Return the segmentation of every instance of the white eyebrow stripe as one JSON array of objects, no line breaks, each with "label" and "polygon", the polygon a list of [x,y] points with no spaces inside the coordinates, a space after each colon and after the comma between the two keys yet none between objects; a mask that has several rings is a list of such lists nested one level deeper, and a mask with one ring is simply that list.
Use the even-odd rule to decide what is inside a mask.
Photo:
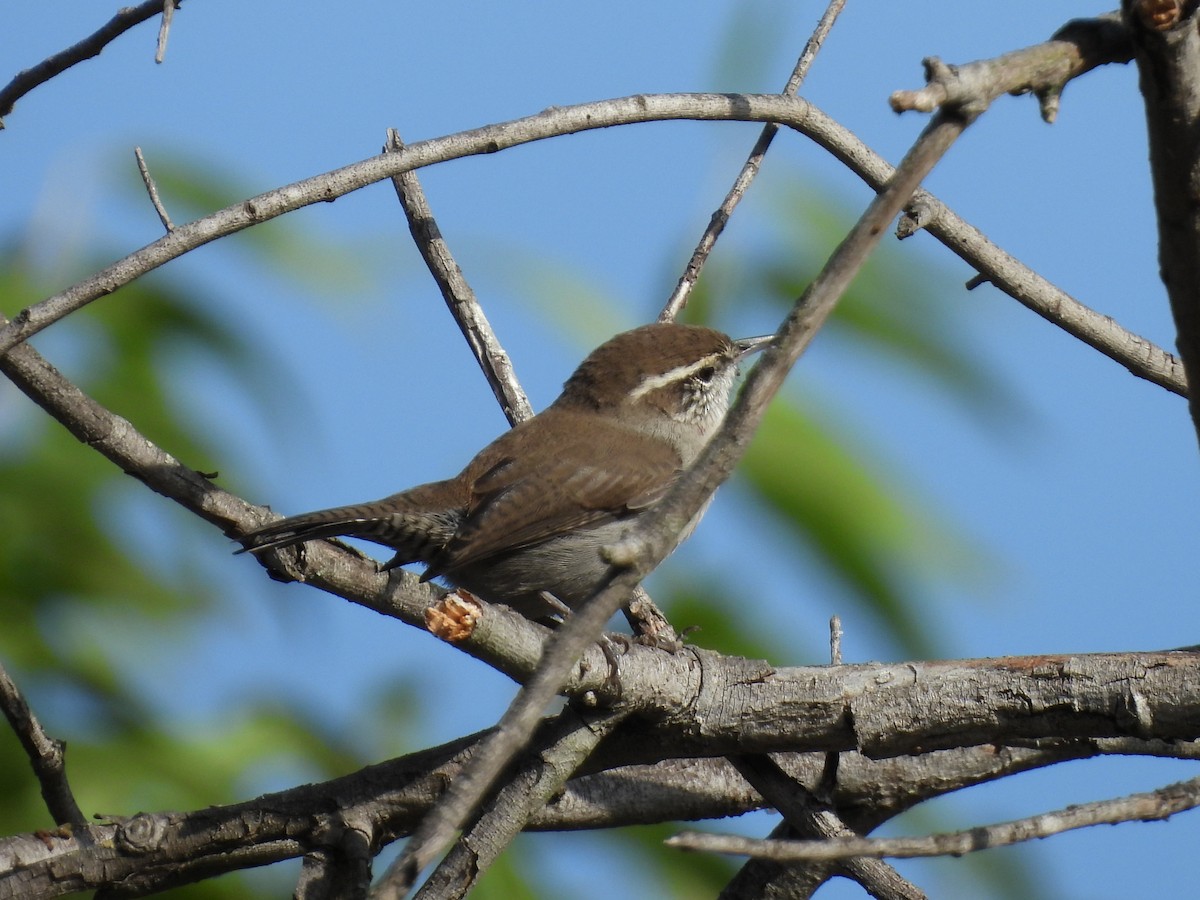
[{"label": "white eyebrow stripe", "polygon": [[704,368],[717,365],[724,358],[724,354],[718,352],[709,355],[693,363],[677,367],[664,373],[648,377],[631,391],[630,400],[635,401],[649,393],[667,385],[680,380]]}]

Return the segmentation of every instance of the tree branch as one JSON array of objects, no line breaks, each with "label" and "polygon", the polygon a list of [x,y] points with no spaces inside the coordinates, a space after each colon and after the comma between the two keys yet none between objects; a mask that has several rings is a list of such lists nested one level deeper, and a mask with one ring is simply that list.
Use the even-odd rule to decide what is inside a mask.
[{"label": "tree branch", "polygon": [[535,115],[406,145],[401,151],[382,154],[263,193],[186,224],[76,284],[18,313],[0,332],[0,354],[76,310],[189,251],[217,239],[314,203],[328,202],[373,183],[439,162],[494,152],[538,140],[617,125],[672,120],[777,122],[803,132],[818,133],[831,123],[804,100],[770,95],[712,94],[651,94],[551,108]]},{"label": "tree branch", "polygon": [[1092,18],[1071,20],[1048,41],[987,60],[950,66],[933,56],[924,60],[927,83],[921,90],[895,91],[890,98],[891,107],[898,112],[913,110],[929,112],[942,108],[973,110],[977,115],[1003,94],[1033,93],[1038,98],[1043,119],[1048,123],[1055,121],[1062,91],[1069,81],[1101,65],[1129,62],[1133,52],[1128,32],[1122,25],[1119,13],[1113,12]]},{"label": "tree branch", "polygon": [[538,813],[562,791],[563,787],[595,749],[626,720],[632,710],[616,710],[597,715],[585,716],[568,709],[552,721],[546,733],[538,733],[535,743],[541,748],[529,754],[519,770],[511,775],[504,786],[463,834],[416,894],[417,900],[433,900],[465,896],[480,877]]},{"label": "tree branch", "polygon": [[[835,156],[876,190],[882,189],[894,170],[854,135],[803,100],[772,95],[649,95],[552,109],[536,116],[409,145],[404,152],[376,157],[257,196],[189,223],[69,288],[24,310],[0,329],[0,355],[61,318],[196,247],[239,230],[312,203],[329,201],[380,179],[453,158],[494,151],[526,142],[590,128],[676,118],[776,121],[803,133]],[[927,230],[1004,292],[1141,377],[1182,395],[1187,391],[1182,365],[1171,355],[1072,298],[995,246],[926,191],[919,191],[912,204],[928,212]]]},{"label": "tree branch", "polygon": [[[1132,374],[1187,397],[1187,381],[1180,361],[1148,341],[1120,327],[1110,318],[1090,309],[999,248],[928,193],[919,192],[898,232],[903,239],[923,227],[1002,291],[1128,369]],[[928,85],[919,91],[897,92],[892,99],[894,109],[934,109],[944,103],[975,108],[1005,93],[1033,92],[1039,96],[1045,119],[1052,120],[1058,108],[1060,94],[1067,81],[1103,64],[1127,62],[1132,53],[1132,43],[1116,12],[1092,19],[1074,20],[1059,30],[1051,41],[990,60],[949,67],[937,60],[927,61]],[[891,169],[863,145],[843,161],[873,186],[884,184]]]},{"label": "tree branch", "polygon": [[164,12],[164,0],[145,0],[137,6],[124,8],[96,32],[72,46],[17,74],[0,92],[0,129],[5,128],[3,118],[11,113],[16,102],[27,93],[78,63],[99,55],[106,45],[138,24]]},{"label": "tree branch", "polygon": [[161,64],[165,58],[165,54],[171,26],[175,10],[178,8],[178,4],[182,0],[162,0],[162,10],[163,14],[157,39],[155,62]]},{"label": "tree branch", "polygon": [[45,731],[21,692],[4,667],[0,665],[0,706],[29,759],[40,786],[42,796],[55,823],[61,826],[81,827],[86,825],[86,820],[75,799],[65,772],[65,745],[62,741],[51,738]]},{"label": "tree branch", "polygon": [[784,862],[857,858],[907,858],[941,856],[959,856],[980,850],[1026,842],[1081,828],[1103,824],[1119,824],[1132,821],[1158,821],[1200,805],[1200,778],[1171,784],[1154,791],[1072,806],[1058,811],[972,829],[917,838],[874,839],[838,837],[812,841],[764,841],[733,836],[686,833],[668,839],[667,845],[680,849],[707,852],[733,853]]},{"label": "tree branch", "polygon": [[[510,424],[514,425],[533,416],[533,410],[516,376],[509,358],[491,326],[474,292],[443,238],[415,172],[407,171],[391,179],[406,216],[414,242],[439,288],[450,312],[475,356],[486,379]],[[396,130],[389,129],[385,153],[399,153],[404,146]]]},{"label": "tree branch", "polygon": [[[155,182],[150,173],[140,147],[135,147],[135,159],[144,185],[150,200],[165,230],[169,233],[175,229],[168,212],[162,202]],[[170,4],[171,0],[166,0]]]},{"label": "tree branch", "polygon": [[[1200,75],[1200,13],[1193,2],[1180,21],[1165,20],[1159,28],[1148,13],[1138,14],[1144,5],[1124,0],[1127,27],[1132,31],[1140,85],[1145,104],[1159,242],[1159,266],[1177,330],[1176,341],[1189,381],[1200,380],[1200,209]],[[1195,429],[1200,438],[1200,397],[1192,396],[1188,404]]]}]

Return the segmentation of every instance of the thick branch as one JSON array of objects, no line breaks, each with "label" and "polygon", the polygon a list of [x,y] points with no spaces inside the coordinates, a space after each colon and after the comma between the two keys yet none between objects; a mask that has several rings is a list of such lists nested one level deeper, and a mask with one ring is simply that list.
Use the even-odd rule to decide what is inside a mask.
[{"label": "thick branch", "polygon": [[[1146,25],[1146,17],[1135,13],[1144,5],[1125,1],[1126,23],[1134,35],[1140,86],[1145,103],[1159,240],[1159,263],[1177,330],[1177,346],[1190,381],[1200,380],[1200,32],[1200,16],[1194,3],[1181,20],[1161,30]],[[1193,422],[1200,437],[1200,397],[1191,397],[1190,408]]]},{"label": "thick branch", "polygon": [[[385,842],[408,832],[460,770],[478,735],[377,765],[322,784],[304,785],[242,803],[181,813],[149,813],[89,826],[86,833],[29,834],[0,839],[0,897],[26,900],[119,885],[129,893],[167,889],[240,869],[310,854],[348,855],[347,845],[359,846],[359,834]],[[607,770],[575,778],[531,819],[530,828],[541,830],[590,829],[734,815],[763,807],[763,800],[722,760],[672,760],[657,765],[611,768],[610,747],[627,756],[639,735],[631,731],[614,736],[594,753],[590,766]],[[869,829],[918,802],[955,789],[1058,762],[1093,755],[1096,749],[1077,742],[1039,750],[983,747],[875,762],[853,753],[845,756],[833,804],[859,828]],[[789,776],[811,786],[818,782],[823,762],[821,754],[776,756]]]}]

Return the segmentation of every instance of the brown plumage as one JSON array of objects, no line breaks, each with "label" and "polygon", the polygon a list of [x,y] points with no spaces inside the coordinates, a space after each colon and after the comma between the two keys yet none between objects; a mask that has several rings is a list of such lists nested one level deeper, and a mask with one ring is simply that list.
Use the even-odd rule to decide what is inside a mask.
[{"label": "brown plumage", "polygon": [[588,599],[607,570],[599,550],[618,539],[632,517],[656,503],[701,449],[723,417],[738,359],[762,345],[760,340],[735,342],[719,332],[694,326],[655,324],[618,335],[594,351],[568,380],[558,400],[540,414],[505,433],[478,453],[457,477],[412,488],[377,501],[308,513],[271,523],[242,536],[243,549],[256,553],[329,536],[358,536],[395,549],[387,568],[418,562],[427,564],[422,580],[441,577],[489,600],[504,603],[533,618],[543,618],[555,611],[545,592],[570,608]]}]

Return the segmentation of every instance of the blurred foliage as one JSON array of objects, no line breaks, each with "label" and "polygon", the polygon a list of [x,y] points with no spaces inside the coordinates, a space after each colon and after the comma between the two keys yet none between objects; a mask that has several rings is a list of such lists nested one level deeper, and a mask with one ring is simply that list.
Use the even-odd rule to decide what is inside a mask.
[{"label": "blurred foliage", "polygon": [[[295,224],[295,216],[275,219],[239,233],[236,241],[226,243],[244,253],[255,263],[278,277],[303,285],[305,289],[333,298],[364,292],[368,287],[373,269],[368,256],[350,242],[334,242],[322,240]],[[155,154],[151,174],[163,200],[176,222],[197,218],[256,196],[265,187],[252,185],[239,173],[214,167],[211,161],[192,158],[185,153],[177,151],[168,155]],[[141,180],[129,166],[117,170],[125,174],[123,187],[132,197],[145,191]]]},{"label": "blurred foliage", "polygon": [[[297,771],[303,781],[352,771],[364,761],[300,712],[276,706],[245,706],[202,735],[165,723],[128,676],[145,644],[185,643],[196,615],[212,607],[218,584],[186,561],[168,574],[132,557],[111,529],[113,499],[127,489],[141,490],[105,459],[81,446],[68,432],[25,401],[9,382],[0,380],[0,660],[54,733],[69,736],[68,771],[84,811],[126,816],[142,809],[192,809],[246,798],[249,772]],[[176,352],[194,352],[220,363],[250,385],[264,383],[266,354],[251,347],[175,279],[149,276],[122,289],[120,301],[84,310],[56,326],[48,341],[67,376],[107,407],[134,420],[139,431],[194,467],[211,470],[220,453],[186,418],[165,386],[169,359]],[[0,728],[0,828],[5,835],[51,826],[28,763],[12,732]],[[33,251],[15,240],[0,251],[0,311],[10,315],[51,292],[50,281],[61,281],[66,269],[100,268],[98,264],[65,265],[50,274],[33,262]],[[245,897],[246,879],[235,875],[171,893],[180,897]],[[279,262],[309,251],[294,246],[273,258]],[[208,526],[187,520],[180,528],[197,531]],[[280,894],[288,891],[287,880],[275,884]]]}]

